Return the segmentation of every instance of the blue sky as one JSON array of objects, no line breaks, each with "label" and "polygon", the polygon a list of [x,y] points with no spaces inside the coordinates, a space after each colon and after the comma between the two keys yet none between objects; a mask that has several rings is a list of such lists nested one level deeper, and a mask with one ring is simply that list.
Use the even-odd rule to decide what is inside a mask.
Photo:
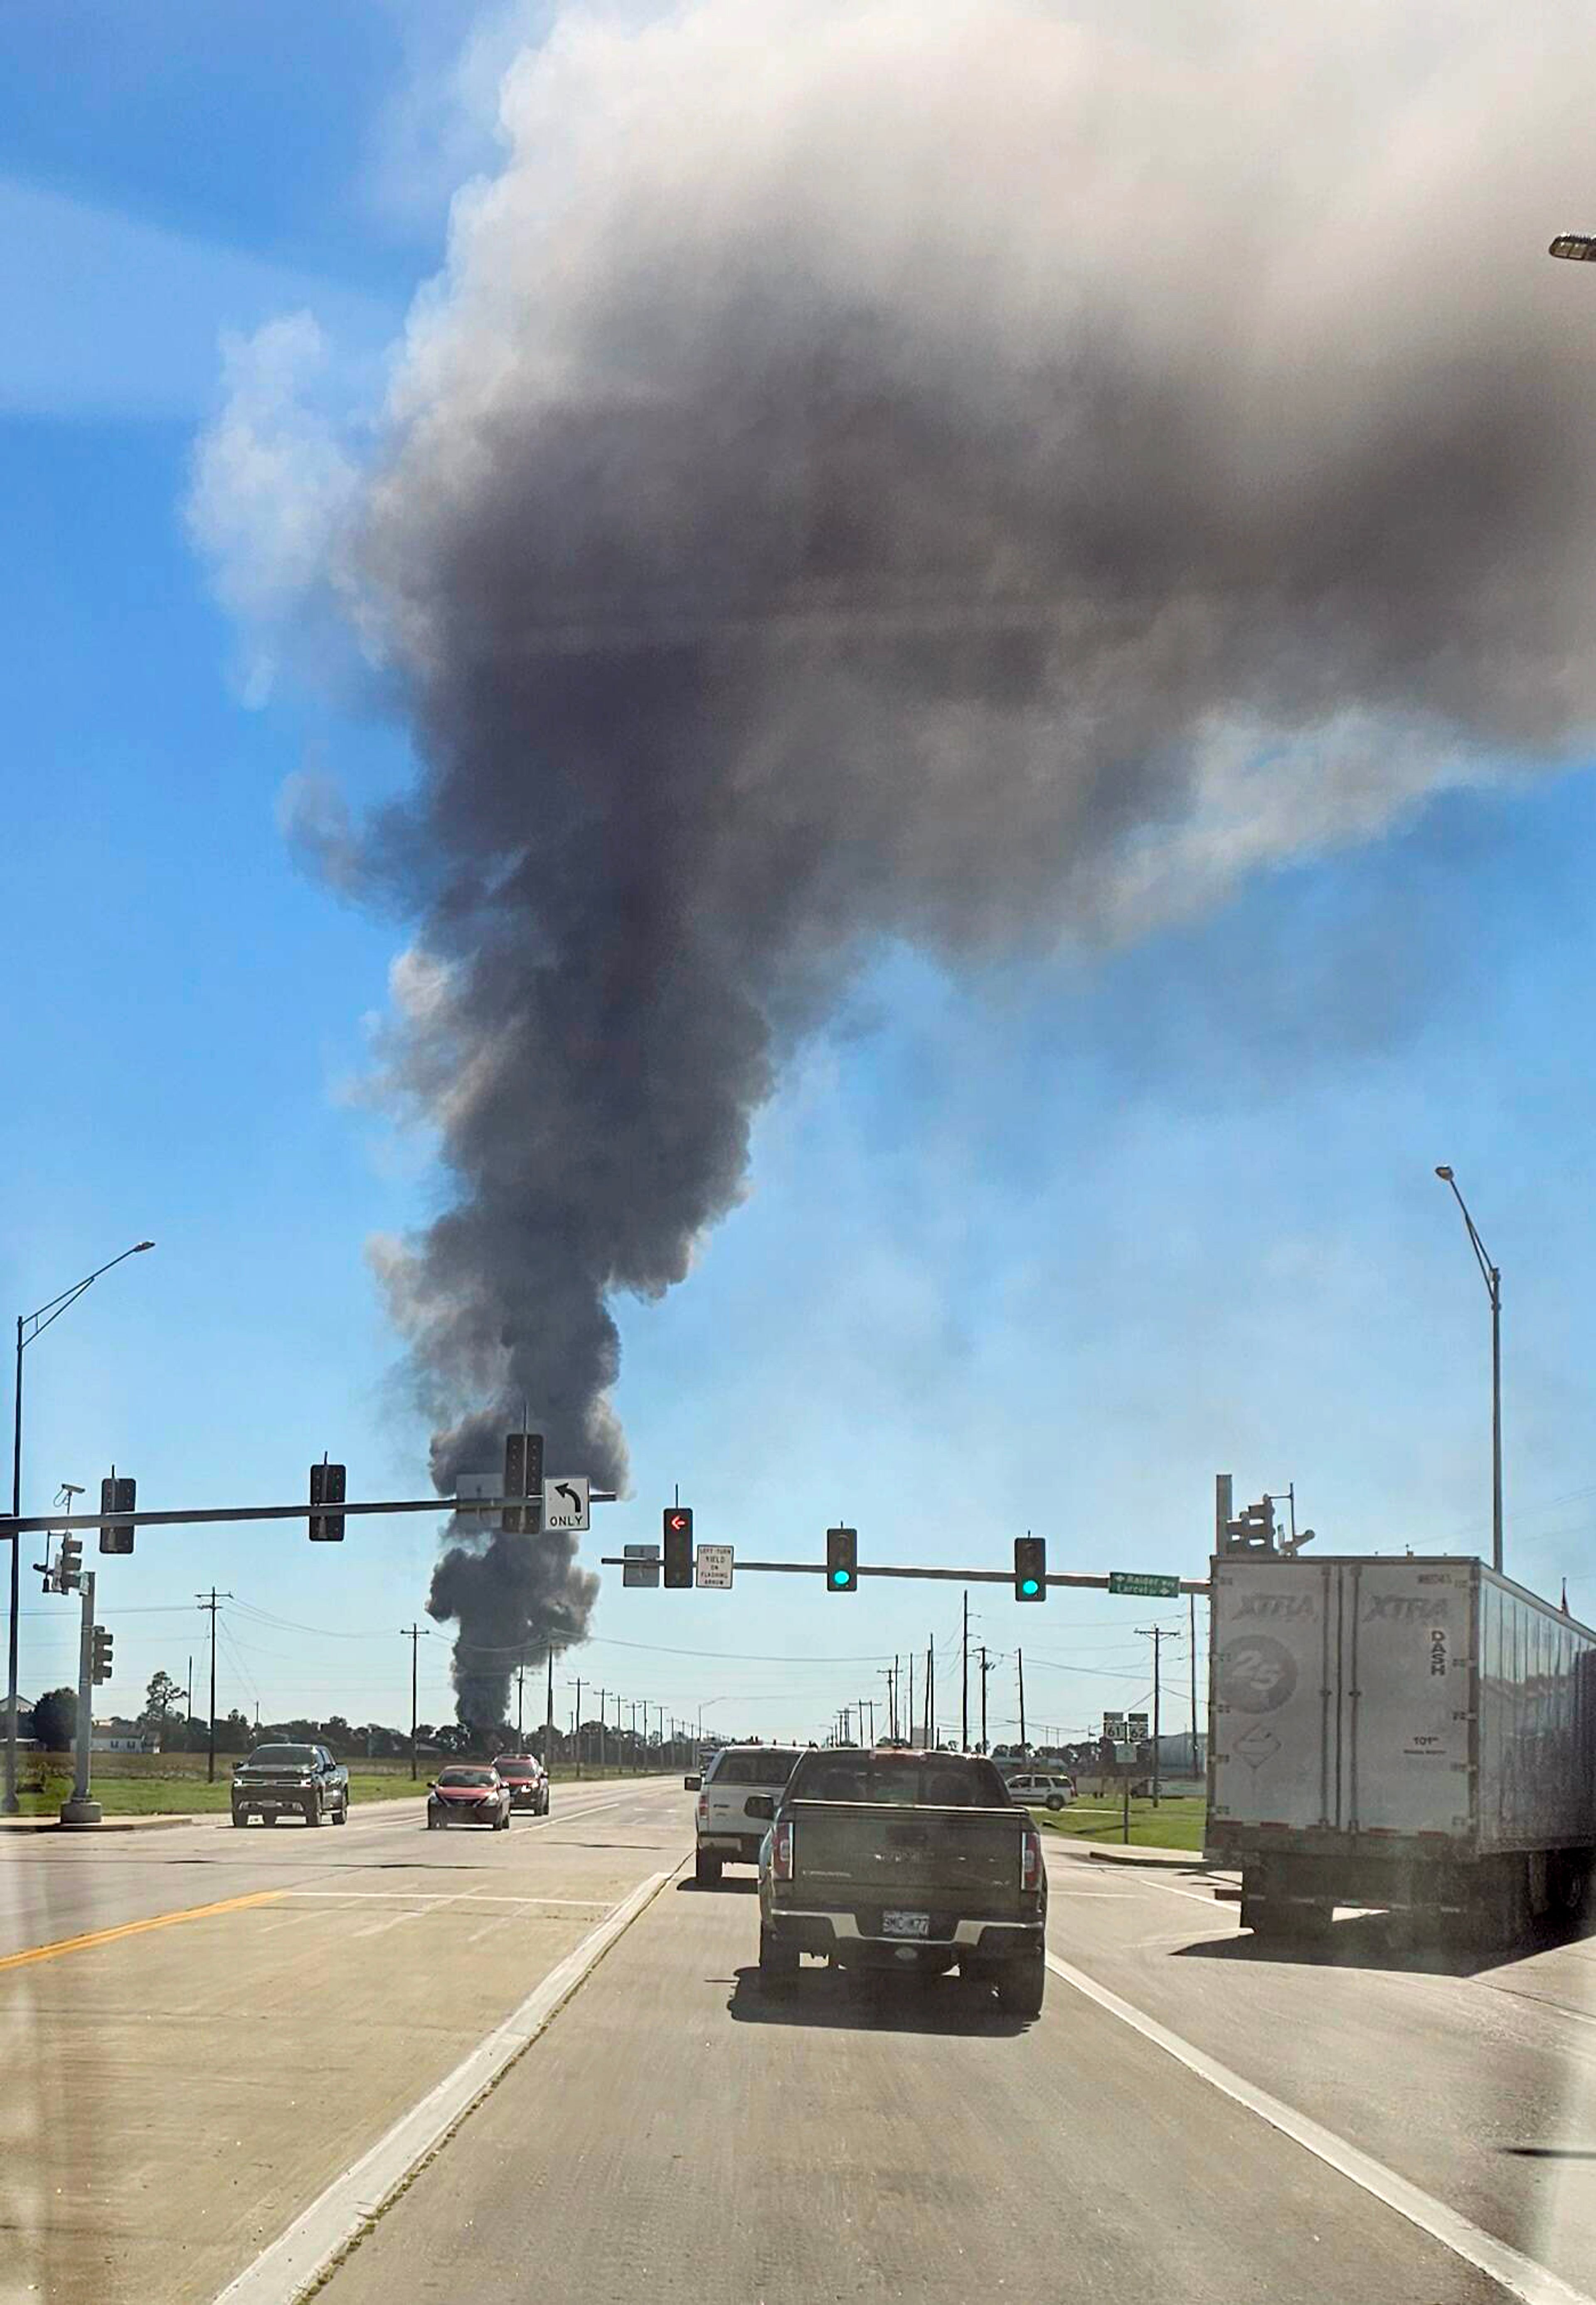
[{"label": "blue sky", "polygon": [[[606,1511],[590,1552],[650,1537],[676,1482],[700,1532],[756,1556],[814,1557],[838,1514],[860,1527],[862,1557],[1003,1567],[1016,1532],[1046,1533],[1054,1567],[1202,1572],[1217,1468],[1248,1495],[1292,1482],[1327,1548],[1489,1545],[1488,1308],[1436,1161],[1453,1162],[1504,1276],[1508,1569],[1595,1616],[1589,1314],[1592,779],[1517,764],[1488,791],[1453,792],[1367,848],[1309,858],[1251,883],[1224,910],[1105,957],[1032,963],[955,982],[910,952],[883,951],[831,1031],[805,1049],[757,1128],[750,1195],[665,1302],[618,1306],[635,1497]],[[52,6],[9,16],[0,234],[18,353],[0,386],[7,914],[13,997],[0,1006],[7,1219],[0,1245],[6,1322],[145,1233],[159,1246],[107,1278],[28,1356],[27,1508],[117,1463],[153,1504],[292,1499],[324,1447],[349,1461],[352,1493],[420,1493],[427,1438],[394,1379],[398,1352],[363,1258],[367,1237],[423,1223],[442,1204],[425,1144],[400,1138],[357,1093],[403,924],[352,910],[294,866],[276,830],[284,779],[327,765],[358,795],[400,787],[411,771],[406,734],[332,683],[246,698],[239,641],[187,539],[182,509],[197,432],[219,401],[221,336],[309,308],[335,345],[337,386],[355,397],[439,256],[450,185],[489,156],[480,115],[439,94],[450,54],[427,12],[388,4],[286,20],[265,5]],[[151,1533],[103,1578],[124,1709],[158,1665],[202,1682],[200,1587],[233,1592],[218,1665],[220,1704],[402,1720],[437,1526],[354,1523],[340,1552],[270,1529]],[[856,1601],[750,1576],[727,1595],[604,1593],[580,1671],[591,1683],[768,1734],[819,1733],[898,1650],[950,1647],[958,1588],[865,1587]],[[1025,1641],[1031,1718],[1072,1731],[1147,1689],[1142,1606],[1090,1592],[1022,1616],[1002,1588],[976,1589],[977,1634],[996,1654],[994,1721],[1013,1716],[1013,1649]],[[70,1676],[72,1612],[25,1580],[23,1692]],[[446,1638],[423,1647],[423,1714],[447,1713]],[[491,15],[460,87],[480,95],[509,15]]]}]

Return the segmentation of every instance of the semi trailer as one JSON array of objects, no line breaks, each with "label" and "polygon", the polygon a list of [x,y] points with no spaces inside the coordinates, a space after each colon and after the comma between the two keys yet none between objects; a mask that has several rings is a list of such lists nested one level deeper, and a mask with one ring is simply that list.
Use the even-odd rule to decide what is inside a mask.
[{"label": "semi trailer", "polygon": [[1337,1906],[1382,1910],[1439,1935],[1510,1941],[1552,1917],[1577,1918],[1590,1900],[1596,1858],[1596,1632],[1473,1558],[1373,1555],[1358,1557],[1223,1557],[1212,1561],[1207,1857],[1241,1870],[1241,1924],[1261,1936],[1301,1938],[1328,1932]]}]

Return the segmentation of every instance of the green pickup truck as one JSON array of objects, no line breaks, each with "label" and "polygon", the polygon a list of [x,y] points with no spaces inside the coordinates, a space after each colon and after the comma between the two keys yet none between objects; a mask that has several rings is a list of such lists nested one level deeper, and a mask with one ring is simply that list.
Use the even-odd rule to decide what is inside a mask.
[{"label": "green pickup truck", "polygon": [[760,1858],[760,1975],[762,1989],[775,1996],[794,1988],[802,1954],[824,1957],[833,1965],[935,1977],[957,1967],[961,1977],[994,1988],[1005,2012],[1030,2018],[1040,2014],[1044,1995],[1047,1879],[1039,1832],[988,1759],[934,1751],[833,1748],[802,1754],[784,1792],[764,1801],[770,1825]]}]

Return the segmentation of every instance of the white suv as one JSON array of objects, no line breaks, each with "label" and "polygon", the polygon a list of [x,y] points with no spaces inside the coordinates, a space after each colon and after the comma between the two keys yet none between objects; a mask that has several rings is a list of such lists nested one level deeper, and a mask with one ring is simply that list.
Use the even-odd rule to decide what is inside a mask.
[{"label": "white suv", "polygon": [[699,1884],[717,1883],[725,1862],[758,1865],[761,1843],[769,1828],[768,1819],[748,1814],[748,1799],[758,1795],[779,1798],[800,1756],[798,1748],[749,1746],[723,1748],[709,1758],[701,1774],[684,1777],[684,1789],[698,1793],[695,1817],[697,1840],[695,1874]]},{"label": "white suv", "polygon": [[1042,1807],[1054,1811],[1061,1810],[1075,1798],[1074,1781],[1064,1775],[1038,1773],[1023,1773],[1007,1775],[1006,1783],[1011,1798],[1019,1805],[1033,1808]]}]

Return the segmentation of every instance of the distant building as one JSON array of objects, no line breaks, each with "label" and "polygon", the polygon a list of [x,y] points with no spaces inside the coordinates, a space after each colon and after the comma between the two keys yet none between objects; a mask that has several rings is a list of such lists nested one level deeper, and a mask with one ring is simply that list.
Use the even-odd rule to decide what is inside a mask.
[{"label": "distant building", "polygon": [[152,1753],[159,1750],[156,1739],[137,1722],[116,1717],[108,1720],[92,1722],[90,1744],[91,1751],[97,1753]]}]

